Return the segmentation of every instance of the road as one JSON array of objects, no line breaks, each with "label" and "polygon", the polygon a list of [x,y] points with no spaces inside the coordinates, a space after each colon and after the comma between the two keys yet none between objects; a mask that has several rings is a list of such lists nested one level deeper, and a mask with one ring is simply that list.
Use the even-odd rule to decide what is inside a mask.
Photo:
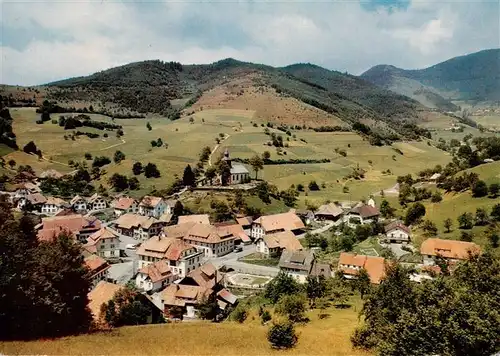
[{"label": "road", "polygon": [[336,222],[331,222],[324,226],[320,228],[309,231],[308,232],[303,234],[297,235],[297,238],[300,239],[304,238],[307,233],[314,234],[319,234],[324,232],[328,230],[337,224],[337,225],[340,224],[340,221]]},{"label": "road", "polygon": [[209,156],[208,163],[211,168],[212,165],[212,158],[213,154],[217,151],[220,146],[221,143],[229,138],[230,136],[228,133],[224,138],[220,140],[220,143],[216,145]]}]

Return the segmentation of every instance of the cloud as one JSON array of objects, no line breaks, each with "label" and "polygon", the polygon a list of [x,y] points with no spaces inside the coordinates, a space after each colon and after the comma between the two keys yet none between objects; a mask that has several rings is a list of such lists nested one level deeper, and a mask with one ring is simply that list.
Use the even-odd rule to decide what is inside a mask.
[{"label": "cloud", "polygon": [[105,1],[56,2],[4,2],[1,11],[2,40],[1,44],[2,58],[0,77],[1,83],[32,85],[72,76],[85,75],[114,66],[147,59],[175,60],[184,63],[206,63],[229,57],[279,66],[300,62],[312,62],[329,68],[358,74],[376,64],[386,63],[407,68],[422,67],[459,55],[487,48],[499,47],[499,2],[438,2],[398,0],[341,1],[337,2],[295,1],[262,1],[242,0],[238,2],[111,2]]}]

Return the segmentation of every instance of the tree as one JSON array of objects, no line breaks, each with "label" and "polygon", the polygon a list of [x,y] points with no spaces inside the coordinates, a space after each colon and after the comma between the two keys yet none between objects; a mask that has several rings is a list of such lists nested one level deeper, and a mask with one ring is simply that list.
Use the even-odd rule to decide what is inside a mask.
[{"label": "tree", "polygon": [[34,142],[33,141],[29,141],[23,148],[23,151],[26,153],[30,154],[31,153],[37,153],[38,149]]},{"label": "tree", "polygon": [[198,303],[197,312],[199,318],[206,320],[210,320],[215,321],[218,311],[218,307],[214,292],[213,294],[212,292],[209,296],[205,297]]},{"label": "tree", "polygon": [[463,241],[467,242],[471,242],[473,241],[473,237],[472,233],[465,231],[461,231],[460,240]]},{"label": "tree", "polygon": [[497,197],[500,191],[500,184],[496,183],[492,183],[489,188],[489,192],[492,197]]},{"label": "tree", "polygon": [[143,167],[141,162],[135,162],[133,165],[132,170],[134,175],[140,175],[143,171]]},{"label": "tree", "polygon": [[267,335],[267,338],[272,348],[277,349],[286,349],[293,348],[296,344],[298,340],[298,337],[295,331],[293,324],[289,322],[285,323],[280,323],[272,325],[270,328]]},{"label": "tree", "polygon": [[290,188],[285,191],[281,191],[280,194],[281,199],[282,199],[286,206],[290,207],[294,207],[296,203],[297,199],[298,193],[294,188]]},{"label": "tree", "polygon": [[223,160],[222,160],[218,163],[217,167],[217,171],[221,177],[221,183],[222,185],[226,185],[230,183],[231,177],[230,168],[227,162]]},{"label": "tree", "polygon": [[272,281],[268,283],[264,292],[264,296],[268,299],[273,303],[275,303],[284,295],[292,295],[301,291],[301,287],[295,279],[284,272],[280,272]]},{"label": "tree", "polygon": [[277,313],[288,317],[289,320],[293,322],[300,322],[305,319],[305,315],[306,307],[305,309],[306,302],[306,298],[301,294],[295,294],[293,295],[283,295],[279,300],[277,304],[275,309]]},{"label": "tree", "polygon": [[429,220],[425,220],[422,225],[422,228],[427,236],[436,236],[438,230],[436,226],[433,222]]},{"label": "tree", "polygon": [[156,178],[160,177],[160,173],[155,164],[151,163],[149,163],[145,166],[144,170],[144,174],[146,178]]},{"label": "tree", "polygon": [[120,192],[128,188],[129,186],[127,177],[123,175],[116,173],[109,178],[108,182],[115,191]]},{"label": "tree", "polygon": [[411,206],[410,206],[407,211],[405,217],[405,224],[408,226],[413,224],[420,220],[424,215],[425,217],[426,210],[424,206],[419,201]]},{"label": "tree", "polygon": [[395,209],[391,207],[388,201],[384,199],[381,203],[380,206],[380,212],[383,217],[388,218],[393,217]]},{"label": "tree", "polygon": [[146,126],[149,132],[150,131],[152,130],[152,127],[150,123],[148,121],[146,125]]},{"label": "tree", "polygon": [[309,182],[308,187],[310,191],[319,191],[320,189],[317,183],[314,180]]},{"label": "tree", "polygon": [[123,160],[125,159],[125,153],[124,155],[121,151],[117,150],[114,154],[114,162],[118,164],[119,163]]},{"label": "tree", "polygon": [[211,185],[212,185],[213,180],[216,176],[216,169],[213,167],[208,167],[205,172],[205,177],[209,180]]},{"label": "tree", "polygon": [[448,218],[444,220],[444,226],[445,228],[447,233],[450,233],[452,225],[453,225],[452,219],[450,218]]},{"label": "tree", "polygon": [[361,268],[357,274],[357,278],[354,281],[354,288],[359,292],[362,299],[364,299],[364,296],[368,294],[371,290],[371,282],[370,277],[368,273],[365,268]]},{"label": "tree", "polygon": [[8,166],[9,165],[12,170],[16,164],[16,161],[12,159],[11,158],[8,162]]},{"label": "tree", "polygon": [[488,233],[488,239],[490,242],[492,248],[498,248],[499,246],[500,237],[498,233],[496,231],[492,230]]},{"label": "tree", "polygon": [[102,156],[98,156],[100,157],[94,157],[94,159],[92,165],[94,167],[103,167],[103,166],[108,164],[112,162],[111,161],[108,157]]},{"label": "tree", "polygon": [[191,187],[195,185],[195,176],[190,166],[191,165],[187,165],[184,170],[183,177],[183,184],[188,187]]},{"label": "tree", "polygon": [[488,222],[488,214],[485,209],[481,208],[477,208],[476,210],[475,219],[475,225],[482,226],[487,224]]},{"label": "tree", "polygon": [[173,209],[173,215],[178,217],[184,214],[184,207],[182,203],[180,201],[176,201],[176,202]]},{"label": "tree", "polygon": [[163,146],[163,142],[161,138],[158,138],[156,142],[156,147],[161,147]]},{"label": "tree", "polygon": [[442,196],[440,192],[439,191],[435,191],[432,196],[431,198],[431,202],[433,203],[437,203],[442,201]]},{"label": "tree", "polygon": [[472,193],[474,197],[483,197],[487,195],[488,193],[488,187],[484,181],[480,180],[473,185],[472,189]]},{"label": "tree", "polygon": [[86,160],[92,160],[92,154],[88,152],[86,152],[84,156]]},{"label": "tree", "polygon": [[464,212],[466,213],[461,214],[457,219],[459,224],[459,228],[462,229],[472,229],[472,228],[474,225],[474,219],[472,213]]},{"label": "tree", "polygon": [[135,177],[132,177],[128,179],[128,183],[130,191],[131,190],[136,190],[140,189],[140,184],[139,180]]},{"label": "tree", "polygon": [[262,155],[262,159],[265,161],[268,161],[271,157],[271,155],[269,151],[264,151]]},{"label": "tree", "polygon": [[[500,204],[497,204],[493,206],[492,209],[490,216],[493,221],[495,221],[499,222],[500,220]],[[10,162],[9,163],[10,165]]]},{"label": "tree", "polygon": [[152,147],[157,147],[157,141],[155,140],[151,140],[150,143]]},{"label": "tree", "polygon": [[308,276],[306,280],[307,281],[306,288],[306,292],[311,306],[315,305],[316,300],[325,296],[327,289],[326,279],[322,276],[317,277],[315,276]]},{"label": "tree", "polygon": [[252,167],[255,172],[255,179],[257,179],[257,177],[258,171],[263,169],[263,162],[261,158],[257,155],[256,155],[251,158],[250,157],[249,163]]}]

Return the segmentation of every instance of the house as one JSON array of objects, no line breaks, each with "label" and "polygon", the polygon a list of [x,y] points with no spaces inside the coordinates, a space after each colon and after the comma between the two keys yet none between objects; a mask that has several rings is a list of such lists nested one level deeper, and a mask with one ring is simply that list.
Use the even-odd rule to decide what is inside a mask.
[{"label": "house", "polygon": [[300,209],[302,210],[295,210],[295,214],[300,217],[300,218],[304,223],[305,225],[309,225],[315,218],[314,212],[310,211],[312,210],[303,209],[305,210]]},{"label": "house", "polygon": [[140,269],[137,274],[135,282],[136,283],[136,287],[147,292],[154,292],[158,291],[162,289],[169,284],[174,282],[175,279],[178,278],[177,275],[173,274],[169,266],[169,262],[165,260],[161,260],[154,263],[145,266]]},{"label": "house", "polygon": [[50,169],[42,172],[39,176],[40,179],[46,179],[50,178],[55,179],[61,179],[65,175],[54,169]]},{"label": "house", "polygon": [[104,281],[100,281],[88,294],[88,299],[89,301],[88,306],[95,321],[101,321],[104,319],[104,315],[101,315],[101,306],[109,302],[122,287],[118,285],[108,282]]},{"label": "house", "polygon": [[421,245],[420,252],[423,257],[423,261],[424,265],[429,266],[434,265],[437,257],[439,256],[449,262],[455,262],[467,259],[470,253],[473,254],[479,254],[481,251],[480,246],[474,243],[454,240],[445,240],[437,238],[431,238],[424,241]]},{"label": "house", "polygon": [[357,275],[361,269],[365,269],[369,275],[371,283],[378,285],[385,274],[385,259],[381,257],[359,255],[350,253],[342,252],[339,259],[338,266],[338,270],[342,272],[347,279],[353,279],[357,278]]},{"label": "house", "polygon": [[122,215],[116,220],[114,224],[117,231],[121,234],[132,237],[138,240],[145,241],[151,237],[159,234],[165,224],[161,222],[153,217],[137,215],[135,214],[127,213]]},{"label": "house", "polygon": [[87,208],[89,211],[102,210],[107,208],[107,203],[104,197],[96,193],[95,192],[87,201]]},{"label": "house", "polygon": [[67,205],[65,201],[59,198],[53,197],[48,197],[41,207],[41,213],[47,215],[55,215],[60,211]]},{"label": "house", "polygon": [[27,196],[31,194],[39,193],[41,192],[40,188],[36,185],[30,182],[26,182],[24,183],[16,184],[14,193],[13,198],[15,200],[26,197]]},{"label": "house", "polygon": [[108,273],[110,266],[106,260],[101,257],[97,255],[84,250],[83,254],[84,256],[84,262],[86,266],[90,272],[90,277],[92,288],[95,288],[100,281],[104,281],[107,279]]},{"label": "house", "polygon": [[87,243],[87,238],[92,234],[101,229],[101,223],[98,219],[91,217],[85,217],[79,214],[71,214],[73,215],[55,216],[56,217],[43,218],[41,223],[37,227],[37,236],[39,240],[49,240],[63,232],[71,234],[81,243]]},{"label": "house", "polygon": [[85,248],[101,257],[108,259],[119,259],[120,255],[120,241],[119,236],[112,231],[108,227],[104,227],[89,236]]},{"label": "house", "polygon": [[241,225],[237,224],[216,224],[217,228],[220,229],[224,229],[228,232],[233,235],[235,239],[234,240],[235,245],[246,244],[251,244],[251,240],[247,233],[244,230]]},{"label": "house", "polygon": [[[250,182],[250,176],[249,172],[245,166],[241,164],[232,162],[230,158],[228,149],[226,149],[224,153],[223,159],[228,165],[230,169],[230,179],[228,184],[239,184],[246,183]],[[221,178],[221,185],[222,183],[222,176]]]},{"label": "house", "polygon": [[181,277],[185,277],[188,273],[201,265],[202,257],[203,253],[199,251],[193,246],[180,239],[155,236],[142,243],[136,253],[139,259],[139,268],[141,268],[163,260],[167,261],[172,273]]},{"label": "house", "polygon": [[321,205],[315,213],[315,218],[319,220],[337,221],[340,220],[344,212],[342,208],[336,204],[334,203],[331,203],[327,204]]},{"label": "house", "polygon": [[121,197],[114,201],[112,205],[114,209],[114,214],[117,218],[118,217],[124,214],[129,213],[135,214],[138,212],[139,208],[138,202],[134,199],[129,197]]},{"label": "house", "polygon": [[47,200],[42,194],[38,193],[33,193],[35,194],[30,194],[26,196],[19,199],[17,203],[17,208],[21,210],[22,209],[28,204],[30,206],[30,210],[33,211],[33,210],[41,212],[42,207],[46,202]]},{"label": "house", "polygon": [[440,173],[434,173],[429,179],[430,182],[436,182],[440,179],[441,175]]},{"label": "house", "polygon": [[312,274],[311,273],[316,262],[313,251],[308,250],[296,251],[288,250],[284,250],[281,256],[279,261],[279,265],[280,271],[284,272],[296,279],[300,283],[304,283],[307,281],[307,277]]},{"label": "house", "polygon": [[381,242],[389,243],[393,243],[410,244],[410,229],[400,221],[395,221],[385,226],[385,238],[382,239]]},{"label": "house", "polygon": [[193,214],[195,215],[187,215],[179,216],[178,219],[178,224],[192,223],[201,224],[205,224],[209,225],[210,223],[208,214],[197,214],[199,215]]},{"label": "house", "polygon": [[87,211],[87,200],[84,198],[78,195],[77,195],[71,199],[70,204],[72,208],[75,212],[82,213]]},{"label": "house", "polygon": [[219,257],[234,251],[234,237],[231,232],[223,228],[218,228],[212,225],[202,224],[195,224],[184,237],[184,241],[194,246],[199,250],[203,251],[205,256],[209,258]]},{"label": "house", "polygon": [[260,237],[255,240],[256,246],[256,251],[268,257],[275,257],[280,256],[283,250],[296,251],[302,250],[303,248],[301,244],[295,235],[291,231],[287,230],[286,231],[278,232],[264,235],[263,237]]},{"label": "house", "polygon": [[252,221],[253,223],[253,219],[251,216],[248,216],[244,217],[238,217],[236,218],[236,222],[249,234],[251,229]]},{"label": "house", "polygon": [[358,204],[347,213],[344,220],[350,224],[370,224],[377,221],[380,215],[380,212],[377,207],[362,203]]},{"label": "house", "polygon": [[251,231],[251,237],[254,239],[265,236],[264,235],[287,230],[291,231],[295,234],[300,233],[305,227],[305,226],[301,219],[296,215],[294,211],[290,211],[285,213],[263,216],[260,217],[254,221],[253,220]]},{"label": "house", "polygon": [[170,213],[167,211],[167,205],[164,200],[160,197],[149,196],[145,196],[141,201],[139,205],[139,214],[145,216],[153,217],[158,218],[165,213]]},{"label": "house", "polygon": [[194,223],[180,223],[178,224],[164,227],[161,236],[164,237],[179,239],[183,239],[188,233],[191,228],[196,224]]}]

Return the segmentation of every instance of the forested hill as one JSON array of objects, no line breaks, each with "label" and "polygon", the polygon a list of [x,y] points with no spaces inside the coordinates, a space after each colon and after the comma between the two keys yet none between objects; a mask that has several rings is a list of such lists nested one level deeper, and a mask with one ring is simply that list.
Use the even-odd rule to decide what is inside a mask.
[{"label": "forested hill", "polygon": [[388,65],[380,65],[373,67],[361,75],[362,78],[386,89],[415,98],[425,105],[442,109],[454,109],[451,102],[452,101],[493,102],[500,100],[500,49],[491,49],[457,57],[424,69],[414,70],[406,70]]}]

